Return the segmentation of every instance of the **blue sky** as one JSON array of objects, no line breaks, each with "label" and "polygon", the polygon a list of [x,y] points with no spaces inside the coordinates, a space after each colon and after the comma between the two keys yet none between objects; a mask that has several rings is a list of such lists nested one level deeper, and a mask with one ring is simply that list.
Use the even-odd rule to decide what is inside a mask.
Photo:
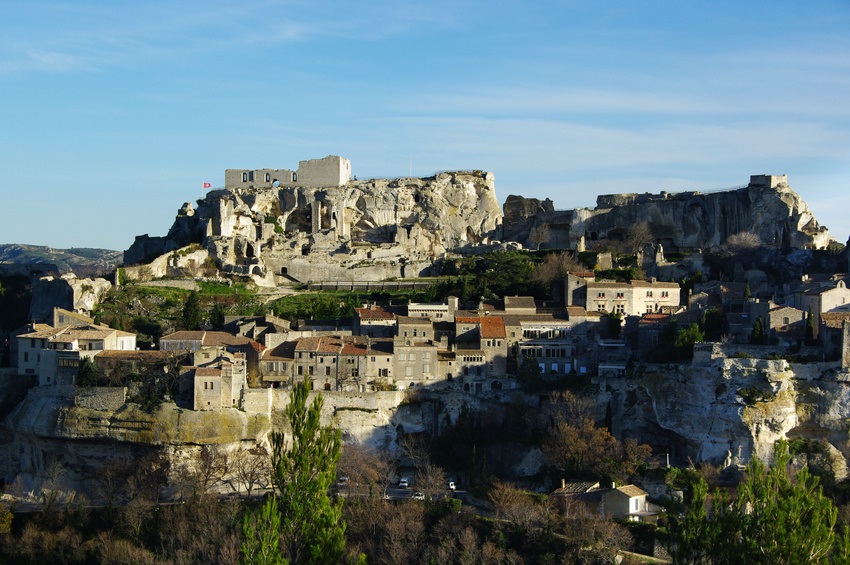
[{"label": "blue sky", "polygon": [[0,242],[126,249],[138,234],[165,235],[182,203],[199,198],[203,181],[222,186],[225,168],[296,168],[298,161],[333,154],[348,157],[358,178],[408,176],[427,176],[439,170],[482,169],[494,172],[500,202],[510,194],[552,199],[559,210],[594,205],[597,193],[720,189],[746,184],[751,174],[784,174],[835,238],[845,243],[850,226],[850,1],[588,2],[362,1],[31,1],[5,0],[0,7],[0,178],[4,212],[0,227]]}]

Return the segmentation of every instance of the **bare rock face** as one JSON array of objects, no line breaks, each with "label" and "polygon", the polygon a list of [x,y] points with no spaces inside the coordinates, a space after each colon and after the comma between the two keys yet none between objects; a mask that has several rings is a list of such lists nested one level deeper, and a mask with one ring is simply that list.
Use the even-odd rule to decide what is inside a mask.
[{"label": "bare rock face", "polygon": [[763,245],[782,249],[803,248],[823,248],[829,244],[828,230],[819,224],[802,198],[788,186],[786,176],[753,175],[748,186],[733,190],[708,193],[692,192],[649,194],[615,194],[598,196],[596,208],[560,212],[544,209],[530,216],[527,211],[536,207],[537,201],[509,196],[505,206],[504,238],[524,242],[541,219],[551,224],[553,234],[557,234],[563,242],[559,247],[578,248],[581,241],[590,242],[601,239],[621,239],[629,227],[641,222],[649,222],[654,238],[669,251],[677,250],[710,249],[722,245],[729,236],[742,232],[752,232],[758,235]]},{"label": "bare rock face", "polygon": [[112,283],[103,278],[87,279],[77,278],[72,272],[58,277],[49,276],[41,278],[33,282],[33,297],[30,308],[30,318],[39,322],[52,321],[53,308],[57,307],[73,311],[89,313],[93,310],[107,291],[112,288]]},{"label": "bare rock face", "polygon": [[783,360],[718,358],[689,365],[647,365],[639,368],[633,378],[601,378],[598,405],[606,414],[613,433],[618,437],[633,437],[651,444],[656,449],[668,449],[674,463],[683,464],[689,459],[724,465],[747,463],[753,456],[769,461],[775,440],[799,437],[824,440],[828,452],[823,455],[839,479],[846,475],[846,466],[835,452],[847,442],[846,419],[850,414],[845,382],[849,377],[828,364],[791,365]]},{"label": "bare rock face", "polygon": [[125,254],[125,264],[149,263],[156,257],[196,243],[204,247],[221,272],[247,276],[262,286],[270,286],[282,281],[371,280],[427,274],[432,264],[448,250],[487,242],[501,223],[501,212],[496,198],[493,174],[476,171],[442,173],[429,178],[349,180],[337,186],[299,186],[293,182],[284,186],[238,183],[229,188],[211,192],[198,205],[184,204],[167,236],[163,238],[140,236]]}]

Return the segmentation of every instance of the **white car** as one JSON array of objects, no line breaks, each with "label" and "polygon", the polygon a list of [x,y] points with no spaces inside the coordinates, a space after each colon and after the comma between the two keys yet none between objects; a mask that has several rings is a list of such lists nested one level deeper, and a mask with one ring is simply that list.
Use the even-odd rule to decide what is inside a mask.
[{"label": "white car", "polygon": [[409,478],[407,477],[401,477],[398,484],[398,488],[405,489],[409,488]]},{"label": "white car", "polygon": [[421,492],[417,492],[412,495],[412,499],[417,500],[424,501],[425,499],[425,494]]}]

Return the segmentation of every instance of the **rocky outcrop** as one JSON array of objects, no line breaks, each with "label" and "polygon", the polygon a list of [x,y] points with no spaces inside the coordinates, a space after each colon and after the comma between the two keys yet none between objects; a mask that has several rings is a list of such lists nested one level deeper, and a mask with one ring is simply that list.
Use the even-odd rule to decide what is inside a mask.
[{"label": "rocky outcrop", "polygon": [[[823,451],[809,455],[809,462],[831,469],[839,480],[846,475],[846,463],[840,451],[847,444],[847,422],[850,417],[850,374],[830,363],[792,364],[779,360],[703,356],[690,365],[639,365],[629,377],[600,377],[595,380],[598,419],[619,438],[631,437],[650,444],[656,453],[670,453],[673,464],[706,461],[722,465],[746,464],[752,457],[770,458],[775,440],[786,438],[822,440]],[[290,399],[287,391],[266,389],[267,403],[253,403],[251,408],[195,412],[167,404],[153,416],[128,403],[119,407],[59,395],[49,387],[33,388],[0,428],[0,470],[8,483],[20,476],[25,484],[36,484],[50,462],[61,461],[81,485],[112,459],[153,452],[172,458],[172,466],[180,469],[181,459],[198,445],[213,445],[227,452],[246,445],[267,444],[270,430],[288,431],[283,412]],[[534,406],[540,399],[535,395],[525,398],[516,389],[469,395],[444,384],[434,389],[373,393],[324,392],[323,424],[341,428],[345,442],[397,450],[399,434],[440,434],[465,413],[475,412],[493,417],[510,409],[512,403],[525,401]],[[545,464],[536,448],[511,442],[500,449],[501,472],[533,475]],[[541,418],[547,419],[548,410],[540,408]]]},{"label": "rocky outcrop", "polygon": [[106,292],[112,288],[112,283],[103,278],[87,279],[79,279],[72,272],[58,277],[42,277],[33,282],[32,300],[30,310],[30,319],[34,321],[52,323],[53,307],[90,314]]},{"label": "rocky outcrop", "polygon": [[551,224],[550,242],[554,247],[555,237],[561,241],[560,247],[577,249],[596,240],[606,239],[616,241],[622,239],[629,227],[641,222],[649,223],[656,243],[661,243],[668,252],[715,248],[723,244],[729,236],[742,232],[755,232],[763,245],[782,249],[826,247],[830,241],[827,229],[819,225],[811,211],[801,197],[789,187],[785,176],[754,175],[747,186],[733,190],[708,193],[692,192],[648,194],[615,194],[598,196],[596,208],[558,212],[539,205],[539,201],[509,196],[505,206],[504,239],[527,242],[532,231],[543,221]]},{"label": "rocky outcrop", "polygon": [[[342,185],[318,188],[298,186],[236,187],[210,192],[198,205],[184,204],[167,236],[160,238],[140,236],[125,254],[125,265],[150,263],[156,258],[198,244],[207,251],[212,262],[222,273],[250,277],[260,285],[269,286],[288,281],[372,280],[423,275],[446,251],[469,245],[487,242],[501,222],[501,212],[496,198],[493,175],[485,172],[444,172],[429,178],[350,180]],[[129,278],[141,276],[139,269],[126,269]],[[157,266],[156,273],[167,268]]]}]

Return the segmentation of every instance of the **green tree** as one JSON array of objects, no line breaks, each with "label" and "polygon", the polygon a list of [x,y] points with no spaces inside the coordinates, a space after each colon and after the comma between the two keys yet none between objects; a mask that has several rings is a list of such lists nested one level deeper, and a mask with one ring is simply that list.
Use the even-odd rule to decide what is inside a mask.
[{"label": "green tree", "polygon": [[88,357],[83,357],[79,366],[76,378],[76,382],[77,386],[96,386],[98,381],[99,371],[97,366],[92,358]]},{"label": "green tree", "polygon": [[517,375],[517,379],[522,389],[528,392],[537,392],[545,389],[545,384],[543,380],[542,371],[540,366],[535,358],[528,355],[524,355],[518,368]]},{"label": "green tree", "polygon": [[184,304],[181,315],[181,319],[184,330],[199,330],[201,327],[202,317],[199,296],[196,291],[192,291],[189,295]]},{"label": "green tree", "polygon": [[814,320],[811,307],[809,307],[807,315],[807,320],[805,332],[805,345],[817,345],[817,340],[815,336],[815,331]]},{"label": "green tree", "polygon": [[[339,431],[321,425],[320,419],[323,402],[321,395],[317,395],[308,408],[309,382],[305,381],[293,389],[291,402],[285,411],[292,430],[292,446],[287,446],[282,433],[272,433],[272,460],[275,494],[264,506],[257,517],[250,518],[243,526],[256,532],[245,535],[250,544],[242,548],[243,561],[250,555],[268,555],[270,559],[277,559],[273,546],[274,541],[267,529],[274,528],[276,523],[268,517],[274,513],[274,504],[279,516],[280,552],[291,564],[336,564],[342,558],[345,546],[345,523],[342,519],[341,500],[333,503],[328,496],[328,490],[335,480],[337,463],[341,453],[341,437]],[[259,563],[276,563],[280,561],[252,561]]]},{"label": "green tree", "polygon": [[791,457],[787,441],[780,441],[775,444],[773,466],[769,467],[755,457],[747,467],[745,480],[738,486],[737,498],[733,501],[717,492],[710,512],[706,510],[706,484],[701,480],[694,488],[689,508],[683,513],[672,512],[669,519],[670,549],[675,563],[803,564],[827,562],[834,553],[837,560],[847,551],[846,536],[837,536],[835,532],[837,510],[831,500],[823,494],[818,478],[810,474],[806,466],[796,473],[790,471]]},{"label": "green tree", "polygon": [[608,321],[608,337],[611,339],[619,339],[621,335],[622,327],[622,314],[614,312],[607,315]]},{"label": "green tree", "polygon": [[280,534],[281,516],[276,497],[272,496],[257,512],[246,512],[243,521],[243,538],[240,556],[240,565],[284,565],[288,563],[282,556],[280,545]]},{"label": "green tree", "polygon": [[221,304],[217,302],[213,307],[210,313],[210,323],[215,330],[223,330],[225,323],[225,308]]},{"label": "green tree", "polygon": [[754,322],[750,340],[751,344],[764,345],[768,343],[768,338],[766,334],[764,329],[764,325],[759,317]]},{"label": "green tree", "polygon": [[703,331],[705,340],[708,341],[718,341],[721,339],[723,331],[723,315],[715,308],[709,308],[703,312],[699,325],[700,329]]}]

